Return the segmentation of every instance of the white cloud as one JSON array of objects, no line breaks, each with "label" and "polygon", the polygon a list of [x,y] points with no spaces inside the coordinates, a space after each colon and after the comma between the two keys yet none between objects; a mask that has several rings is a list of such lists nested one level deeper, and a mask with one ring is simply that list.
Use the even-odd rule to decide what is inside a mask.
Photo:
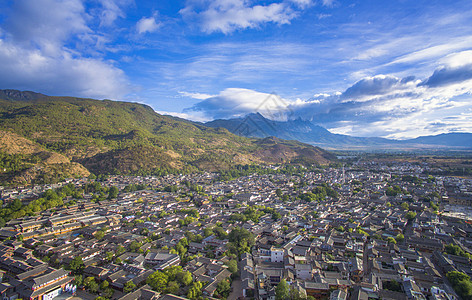
[{"label": "white cloud", "polygon": [[185,119],[197,122],[207,122],[213,120],[204,116],[204,114],[193,112],[191,114],[185,113],[174,112],[164,111],[155,111],[158,113],[162,115],[167,115]]},{"label": "white cloud", "polygon": [[91,19],[80,0],[38,0],[32,1],[20,0],[15,2],[7,19],[3,26],[3,35],[0,39],[0,64],[3,70],[0,74],[0,81],[5,87],[12,88],[33,90],[49,94],[73,95],[89,97],[108,98],[120,98],[131,88],[123,71],[114,66],[112,62],[104,60],[99,56],[95,57],[87,57],[80,54],[73,46],[67,47],[67,45],[79,44],[86,48],[90,46],[95,47],[101,38],[99,33],[95,32],[88,26],[87,21]]},{"label": "white cloud", "polygon": [[134,1],[130,0],[99,0],[99,1],[103,8],[99,13],[100,21],[100,26],[112,26],[116,19],[120,18],[124,18],[126,16],[122,9],[122,7],[130,5]]},{"label": "white cloud", "polygon": [[[203,31],[208,33],[217,32],[221,32],[227,34],[240,29],[255,28],[265,23],[272,22],[280,25],[285,24],[289,24],[291,20],[297,16],[297,14],[288,3],[283,2],[277,3],[273,3],[266,5],[258,5],[250,6],[248,1],[242,0],[214,0],[210,1],[204,0],[202,1],[190,1],[185,8],[180,11],[185,18],[195,18],[200,21]],[[308,1],[298,0],[297,5],[310,2]]]},{"label": "white cloud", "polygon": [[289,0],[301,8],[305,8],[310,6],[313,5],[313,1],[311,0]]},{"label": "white cloud", "polygon": [[441,60],[442,65],[426,80],[423,84],[430,87],[449,86],[457,83],[464,89],[472,90],[472,86],[463,84],[465,82],[472,79],[472,51],[468,50],[470,51],[465,51],[451,54]]},{"label": "white cloud", "polygon": [[[261,89],[277,92],[283,86],[287,86],[291,91],[295,87],[302,87],[301,81],[310,82],[316,80],[315,74],[319,74],[324,70],[316,67],[321,59],[312,57],[317,53],[324,53],[316,46],[310,46],[302,44],[271,42],[249,42],[245,43],[221,43],[205,45],[187,49],[192,52],[192,57],[184,61],[180,60],[152,65],[154,70],[158,69],[167,78],[177,83],[176,90],[182,90],[181,82],[191,83],[185,90],[214,90],[215,84],[219,86],[241,86],[252,88],[257,83]],[[308,91],[303,97],[310,97]]]},{"label": "white cloud", "polygon": [[180,94],[185,97],[189,97],[195,99],[203,100],[207,99],[211,97],[215,97],[215,95],[206,94],[202,93],[198,93],[184,92],[180,91],[182,92],[177,92]]},{"label": "white cloud", "polygon": [[465,51],[452,53],[440,60],[440,63],[444,65],[452,68],[456,68],[461,67],[465,65],[472,65],[472,50],[469,50]]},{"label": "white cloud", "polygon": [[319,20],[325,19],[330,17],[333,15],[329,14],[318,14],[317,16]]},{"label": "white cloud", "polygon": [[336,3],[336,0],[323,0],[321,1],[322,5],[329,7],[333,7]]},{"label": "white cloud", "polygon": [[0,74],[0,82],[6,87],[39,91],[45,93],[67,95],[75,95],[87,97],[108,98],[119,98],[126,94],[130,87],[123,72],[109,63],[98,59],[75,57],[67,51],[62,52],[61,56],[50,56],[43,54],[40,50],[36,50],[21,48],[14,45],[3,40],[0,40],[0,64],[3,70]]},{"label": "white cloud", "polygon": [[[424,135],[455,131],[471,131],[472,123],[466,117],[472,113],[470,98],[472,91],[472,65],[469,52],[453,54],[440,61],[444,64],[423,81],[412,76],[401,78],[391,75],[379,75],[361,79],[342,92],[318,94],[308,100],[291,101],[278,96],[246,89],[226,89],[217,96],[203,100],[185,112],[189,113],[196,112],[203,113],[209,118],[225,118],[240,117],[250,113],[259,112],[269,119],[278,120],[301,118],[323,125],[334,132],[362,136],[380,136],[392,138],[408,138]],[[456,118],[461,113],[465,116],[461,119]],[[438,122],[446,119],[450,121]]]},{"label": "white cloud", "polygon": [[233,117],[240,117],[250,113],[260,113],[266,117],[275,120],[284,120],[288,118],[290,114],[290,110],[288,109],[290,102],[275,94],[263,93],[247,89],[237,88],[227,88],[218,95],[204,100],[196,104],[190,108],[183,111],[186,113],[199,112],[205,114],[207,118],[213,119]]},{"label": "white cloud", "polygon": [[432,46],[410,53],[404,55],[386,65],[400,64],[403,63],[415,63],[423,61],[442,57],[454,51],[463,50],[472,47],[472,36],[463,36],[451,39],[446,43],[436,45]]},{"label": "white cloud", "polygon": [[40,0],[34,1],[20,0],[15,2],[11,14],[7,20],[5,26],[5,30],[14,42],[20,44],[25,47],[34,47],[39,48],[45,53],[53,55],[59,53],[61,50],[63,43],[73,35],[86,35],[92,33],[85,21],[86,13],[82,2],[78,0],[67,0],[63,1],[53,0]]},{"label": "white cloud", "polygon": [[156,16],[152,16],[148,18],[144,17],[139,20],[136,25],[137,31],[140,35],[141,34],[148,32],[151,33],[157,31],[160,26],[160,24],[156,22]]}]

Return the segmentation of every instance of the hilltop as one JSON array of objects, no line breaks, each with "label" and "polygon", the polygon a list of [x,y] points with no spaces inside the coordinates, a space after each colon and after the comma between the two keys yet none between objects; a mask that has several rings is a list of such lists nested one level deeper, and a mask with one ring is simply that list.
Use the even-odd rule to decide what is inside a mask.
[{"label": "hilltop", "polygon": [[[2,181],[27,182],[40,182],[63,177],[86,175],[89,171],[95,174],[110,174],[159,175],[171,172],[188,172],[201,170],[214,171],[229,169],[235,165],[281,163],[304,163],[327,164],[334,157],[322,149],[295,141],[286,141],[270,137],[263,139],[241,137],[221,128],[210,128],[203,125],[158,114],[149,106],[137,103],[67,97],[54,97],[31,92],[23,92],[12,90],[0,90],[0,130],[3,137],[0,141],[0,151],[3,165],[8,161],[14,161],[15,167],[4,168],[0,174]],[[49,158],[56,156],[55,161]]]}]

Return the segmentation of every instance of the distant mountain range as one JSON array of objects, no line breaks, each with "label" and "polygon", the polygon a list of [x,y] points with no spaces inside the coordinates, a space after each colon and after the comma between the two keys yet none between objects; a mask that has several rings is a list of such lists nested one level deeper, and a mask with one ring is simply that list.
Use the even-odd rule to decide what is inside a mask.
[{"label": "distant mountain range", "polygon": [[0,183],[40,183],[56,181],[62,178],[87,176],[91,172],[97,174],[161,175],[171,172],[176,173],[200,171],[218,171],[230,169],[237,165],[287,163],[329,164],[336,156],[319,148],[296,141],[287,141],[273,137],[258,139],[237,136],[222,128],[216,129],[189,121],[158,114],[151,107],[137,103],[67,97],[54,97],[32,92],[25,92],[14,90],[0,90]]},{"label": "distant mountain range", "polygon": [[361,150],[368,149],[416,150],[421,149],[472,149],[472,133],[455,133],[443,134],[432,136],[425,136],[407,140],[394,140],[382,138],[370,137],[356,137],[345,135],[332,133],[326,129],[309,121],[305,121],[301,119],[291,120],[283,122],[270,120],[258,113],[253,113],[242,118],[226,119],[228,120],[220,119],[205,123],[204,126],[226,128],[231,132],[238,135],[248,137],[257,137],[262,138],[270,136],[274,136],[282,139],[295,140],[328,149],[357,149]]}]

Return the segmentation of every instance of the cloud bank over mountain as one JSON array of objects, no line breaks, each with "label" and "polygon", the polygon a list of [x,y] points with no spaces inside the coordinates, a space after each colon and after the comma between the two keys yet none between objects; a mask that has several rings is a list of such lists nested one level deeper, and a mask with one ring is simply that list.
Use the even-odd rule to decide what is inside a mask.
[{"label": "cloud bank over mountain", "polygon": [[342,92],[327,94],[319,94],[307,100],[288,100],[274,94],[264,93],[246,89],[226,89],[216,96],[210,97],[198,103],[185,111],[188,113],[193,111],[203,113],[208,119],[229,118],[239,117],[249,113],[258,112],[271,120],[283,120],[301,118],[324,126],[334,132],[363,136],[380,136],[393,138],[410,137],[427,134],[456,131],[472,132],[472,123],[466,119],[472,116],[472,105],[470,98],[472,91],[472,51],[465,51],[450,55],[442,60],[442,64],[428,78],[418,79],[413,76],[401,78],[391,75],[378,75],[361,79]]}]

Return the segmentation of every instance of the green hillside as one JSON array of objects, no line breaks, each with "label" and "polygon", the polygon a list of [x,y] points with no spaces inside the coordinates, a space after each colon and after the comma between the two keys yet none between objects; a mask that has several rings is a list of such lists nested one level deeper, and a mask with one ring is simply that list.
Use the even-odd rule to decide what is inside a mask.
[{"label": "green hillside", "polygon": [[[151,107],[137,103],[87,99],[68,97],[52,97],[29,92],[27,93],[9,90],[0,90],[0,134],[7,136],[14,134],[18,143],[22,144],[22,150],[9,150],[11,142],[0,140],[0,152],[3,156],[26,155],[29,161],[39,152],[58,153],[67,159],[60,163],[74,163],[79,164],[95,174],[163,174],[169,172],[187,172],[201,170],[214,171],[228,169],[237,164],[305,162],[325,164],[333,157],[321,149],[297,142],[274,139],[253,139],[242,137],[229,133],[226,129],[212,128],[155,113]],[[37,164],[31,161],[9,175],[13,177]],[[20,137],[25,139],[19,143]]]}]

